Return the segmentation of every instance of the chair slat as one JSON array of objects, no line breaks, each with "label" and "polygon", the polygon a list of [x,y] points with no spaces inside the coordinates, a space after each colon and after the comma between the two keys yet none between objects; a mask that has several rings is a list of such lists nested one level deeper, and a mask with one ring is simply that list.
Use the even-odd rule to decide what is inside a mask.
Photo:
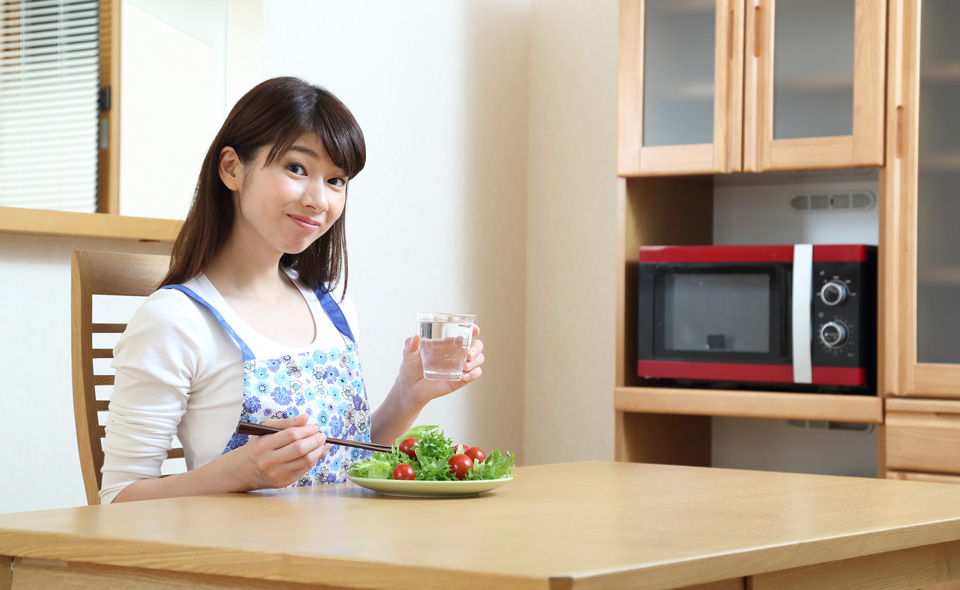
[{"label": "chair slat", "polygon": [[94,333],[122,333],[126,328],[126,323],[95,323],[91,325],[91,331]]},{"label": "chair slat", "polygon": [[108,411],[109,407],[109,400],[96,400],[94,404],[97,412],[104,412]]},{"label": "chair slat", "polygon": [[92,358],[113,358],[113,349],[92,349]]},{"label": "chair slat", "polygon": [[111,374],[112,375],[94,375],[94,386],[107,385],[114,385],[115,380],[115,376]]}]

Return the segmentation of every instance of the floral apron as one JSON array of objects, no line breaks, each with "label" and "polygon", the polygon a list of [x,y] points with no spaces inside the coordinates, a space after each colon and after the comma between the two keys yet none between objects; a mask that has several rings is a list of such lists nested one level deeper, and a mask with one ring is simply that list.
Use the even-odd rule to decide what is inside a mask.
[{"label": "floral apron", "polygon": [[[243,355],[244,377],[243,402],[239,420],[258,424],[269,419],[282,419],[306,413],[326,436],[370,442],[370,413],[356,343],[344,315],[331,295],[321,289],[315,292],[324,310],[344,339],[344,345],[291,354],[269,359],[258,359],[216,309],[190,289],[181,285],[169,285],[165,287],[180,290],[208,309],[238,344]],[[327,454],[292,486],[307,486],[346,481],[346,474],[352,463],[367,458],[372,452],[333,444]],[[234,433],[223,452],[228,452],[247,443],[249,436]]]}]

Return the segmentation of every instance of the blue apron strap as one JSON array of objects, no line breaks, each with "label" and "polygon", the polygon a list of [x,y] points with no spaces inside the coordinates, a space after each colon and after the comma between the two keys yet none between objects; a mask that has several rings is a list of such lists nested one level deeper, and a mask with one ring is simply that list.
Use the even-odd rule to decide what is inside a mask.
[{"label": "blue apron strap", "polygon": [[239,346],[242,353],[244,362],[255,360],[255,356],[245,343],[236,333],[217,310],[210,304],[190,289],[182,285],[176,284],[174,285],[167,285],[160,288],[166,289],[173,289],[181,291],[208,309],[215,317],[224,328],[235,340]]},{"label": "blue apron strap", "polygon": [[324,310],[340,333],[356,345],[356,342],[348,323],[341,309],[331,295],[321,287],[315,291],[316,294]]}]

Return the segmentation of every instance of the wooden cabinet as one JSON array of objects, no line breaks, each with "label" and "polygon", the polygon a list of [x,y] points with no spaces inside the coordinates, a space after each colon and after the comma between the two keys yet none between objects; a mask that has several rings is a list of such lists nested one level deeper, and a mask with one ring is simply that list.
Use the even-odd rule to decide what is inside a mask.
[{"label": "wooden cabinet", "polygon": [[886,0],[620,0],[618,173],[622,176],[663,175],[872,166],[883,165],[883,135],[886,17]]},{"label": "wooden cabinet", "polygon": [[887,400],[887,423],[885,437],[888,477],[942,480],[960,475],[960,254],[960,234],[957,230],[960,208],[956,187],[960,185],[960,116],[955,105],[960,104],[960,49],[954,34],[960,24],[960,3],[950,0],[891,0],[891,78],[888,88],[888,140],[884,198],[881,213],[881,237],[889,246],[882,257],[881,278],[887,288],[881,299],[882,353],[886,359],[881,385]]},{"label": "wooden cabinet", "polygon": [[[878,396],[849,396],[663,388],[658,382],[637,377],[637,251],[641,245],[713,244],[714,173],[881,165],[884,157],[884,88],[887,15],[885,0],[620,0],[618,169],[617,344],[615,391],[616,457],[621,460],[710,465],[712,416],[821,420],[883,424],[883,399]],[[824,104],[840,104],[848,112],[826,118]],[[829,123],[805,119],[797,104]],[[849,54],[841,60],[832,55],[842,50]],[[802,138],[805,130],[819,135]],[[839,4],[847,16],[835,12]],[[826,55],[811,56],[822,48]]]},{"label": "wooden cabinet", "polygon": [[[960,26],[960,1],[946,0],[621,0],[621,34],[617,286],[616,457],[622,460],[710,465],[712,416],[726,416],[878,423],[879,475],[897,479],[960,482],[960,230],[960,48],[955,32]],[[879,164],[878,396],[840,396],[666,388],[637,376],[637,249],[643,245],[713,244],[714,174],[790,169],[835,168]],[[660,43],[675,42],[673,30],[689,19],[697,23],[699,33],[674,67],[691,78],[674,86],[711,103],[700,115],[669,113],[661,103],[683,102],[685,93],[659,95],[649,87],[650,61],[671,51],[649,49],[645,33],[658,22]],[[833,25],[852,32],[853,78],[823,70],[834,66],[811,53],[797,64],[796,49],[809,41],[839,56],[840,35]],[[780,127],[778,108],[808,109],[830,122],[826,130],[813,120],[799,125],[816,137],[797,137],[795,120]],[[679,122],[650,132],[650,119],[694,121],[706,138],[682,131],[672,143],[668,135]],[[851,104],[852,118],[846,124],[817,104]],[[676,79],[661,70],[652,72],[660,88]],[[777,70],[790,61],[797,74]],[[819,21],[820,13],[830,14],[831,23]],[[800,28],[785,30],[784,20]]]}]

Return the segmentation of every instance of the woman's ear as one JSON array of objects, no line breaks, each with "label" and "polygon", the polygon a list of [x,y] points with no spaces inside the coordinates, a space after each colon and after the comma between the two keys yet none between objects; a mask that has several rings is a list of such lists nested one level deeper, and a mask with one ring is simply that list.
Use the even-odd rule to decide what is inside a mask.
[{"label": "woman's ear", "polygon": [[219,165],[218,169],[219,175],[222,181],[227,188],[232,191],[239,191],[242,181],[242,173],[243,167],[235,150],[231,146],[226,146],[221,151],[219,157]]}]

